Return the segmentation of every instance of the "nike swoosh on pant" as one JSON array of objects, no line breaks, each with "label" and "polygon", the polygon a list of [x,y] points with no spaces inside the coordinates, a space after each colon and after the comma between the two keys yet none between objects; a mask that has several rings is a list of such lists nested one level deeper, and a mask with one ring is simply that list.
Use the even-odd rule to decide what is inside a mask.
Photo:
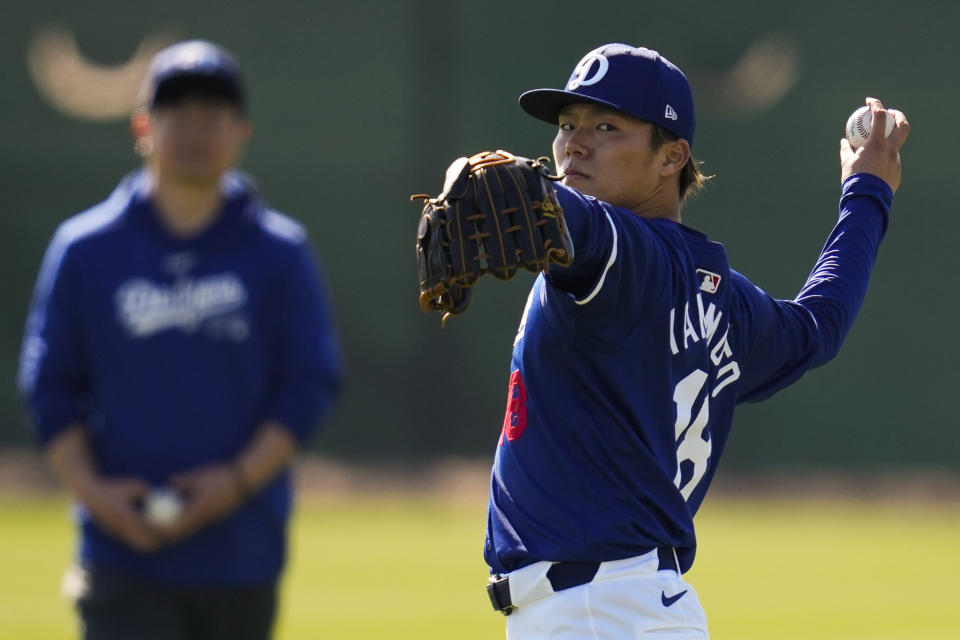
[{"label": "nike swoosh on pant", "polygon": [[667,596],[662,590],[661,595],[661,599],[663,606],[668,607],[672,606],[675,603],[687,593],[687,589],[672,596]]}]

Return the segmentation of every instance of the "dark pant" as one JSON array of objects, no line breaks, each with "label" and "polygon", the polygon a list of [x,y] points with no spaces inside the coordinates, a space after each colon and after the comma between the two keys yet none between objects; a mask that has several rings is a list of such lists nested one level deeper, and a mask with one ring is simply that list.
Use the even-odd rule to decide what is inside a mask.
[{"label": "dark pant", "polygon": [[86,586],[76,603],[83,623],[83,640],[268,640],[271,636],[277,601],[277,587],[275,583],[253,586],[230,586],[174,587],[149,583],[124,573],[102,568],[86,568]]}]

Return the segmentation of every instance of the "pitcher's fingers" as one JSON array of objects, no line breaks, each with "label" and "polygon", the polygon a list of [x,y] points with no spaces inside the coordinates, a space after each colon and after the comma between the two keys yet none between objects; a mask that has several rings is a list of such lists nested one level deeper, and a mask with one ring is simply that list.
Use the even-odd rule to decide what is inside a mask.
[{"label": "pitcher's fingers", "polygon": [[890,142],[894,149],[898,151],[901,147],[908,136],[910,131],[910,125],[905,116],[901,111],[891,109],[886,113],[894,118],[895,127],[890,136]]},{"label": "pitcher's fingers", "polygon": [[849,158],[853,156],[856,153],[848,141],[845,137],[840,139],[840,155],[841,163],[844,163]]},{"label": "pitcher's fingers", "polygon": [[[886,125],[889,115],[879,100],[872,98],[866,98],[871,110],[871,134],[863,145],[866,146],[873,146],[881,144],[886,140],[886,136],[880,135],[879,132],[886,132]],[[877,131],[878,135],[871,135]]]},{"label": "pitcher's fingers", "polygon": [[905,114],[901,111],[896,109],[885,109],[889,117],[892,117],[895,125],[896,126],[903,122],[907,121]]},{"label": "pitcher's fingers", "polygon": [[871,97],[867,97],[865,101],[871,112],[871,131],[885,131],[887,113],[882,102],[878,99]]}]

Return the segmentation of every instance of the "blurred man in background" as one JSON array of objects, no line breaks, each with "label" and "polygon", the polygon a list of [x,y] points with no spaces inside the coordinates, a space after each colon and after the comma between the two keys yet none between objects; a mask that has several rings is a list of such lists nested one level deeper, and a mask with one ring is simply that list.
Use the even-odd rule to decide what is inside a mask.
[{"label": "blurred man in background", "polygon": [[[79,502],[80,546],[77,603],[86,639],[269,638],[273,623],[292,499],[288,463],[334,400],[340,375],[339,353],[324,285],[301,225],[265,207],[249,180],[234,168],[251,133],[239,68],[228,52],[204,40],[176,44],[154,57],[132,125],[145,166],[124,178],[106,201],[62,223],[52,239],[41,268],[27,325],[20,365],[20,385],[28,401],[35,433],[53,469]],[[143,508],[158,487],[174,491],[173,507],[158,515]]]}]

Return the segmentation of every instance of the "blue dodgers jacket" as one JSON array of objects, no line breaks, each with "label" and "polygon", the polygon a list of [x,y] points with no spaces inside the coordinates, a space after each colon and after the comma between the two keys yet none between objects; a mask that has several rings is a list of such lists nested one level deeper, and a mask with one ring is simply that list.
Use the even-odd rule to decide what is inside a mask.
[{"label": "blue dodgers jacket", "polygon": [[[261,422],[270,418],[284,425],[302,444],[335,399],[341,374],[340,356],[325,286],[301,225],[265,207],[246,178],[236,171],[224,176],[224,207],[216,221],[200,235],[186,240],[173,237],[162,227],[149,199],[149,176],[139,170],[126,177],[106,201],[62,223],[52,239],[41,268],[25,333],[19,376],[37,438],[43,446],[73,422],[85,423],[97,464],[104,475],[140,477],[156,485],[164,484],[171,474],[232,458],[247,444]],[[128,571],[149,580],[174,584],[256,584],[276,579],[284,565],[286,525],[291,507],[291,484],[285,471],[235,513],[180,543],[151,554],[140,554],[100,530],[80,504],[76,511],[82,534],[79,561]]]}]

